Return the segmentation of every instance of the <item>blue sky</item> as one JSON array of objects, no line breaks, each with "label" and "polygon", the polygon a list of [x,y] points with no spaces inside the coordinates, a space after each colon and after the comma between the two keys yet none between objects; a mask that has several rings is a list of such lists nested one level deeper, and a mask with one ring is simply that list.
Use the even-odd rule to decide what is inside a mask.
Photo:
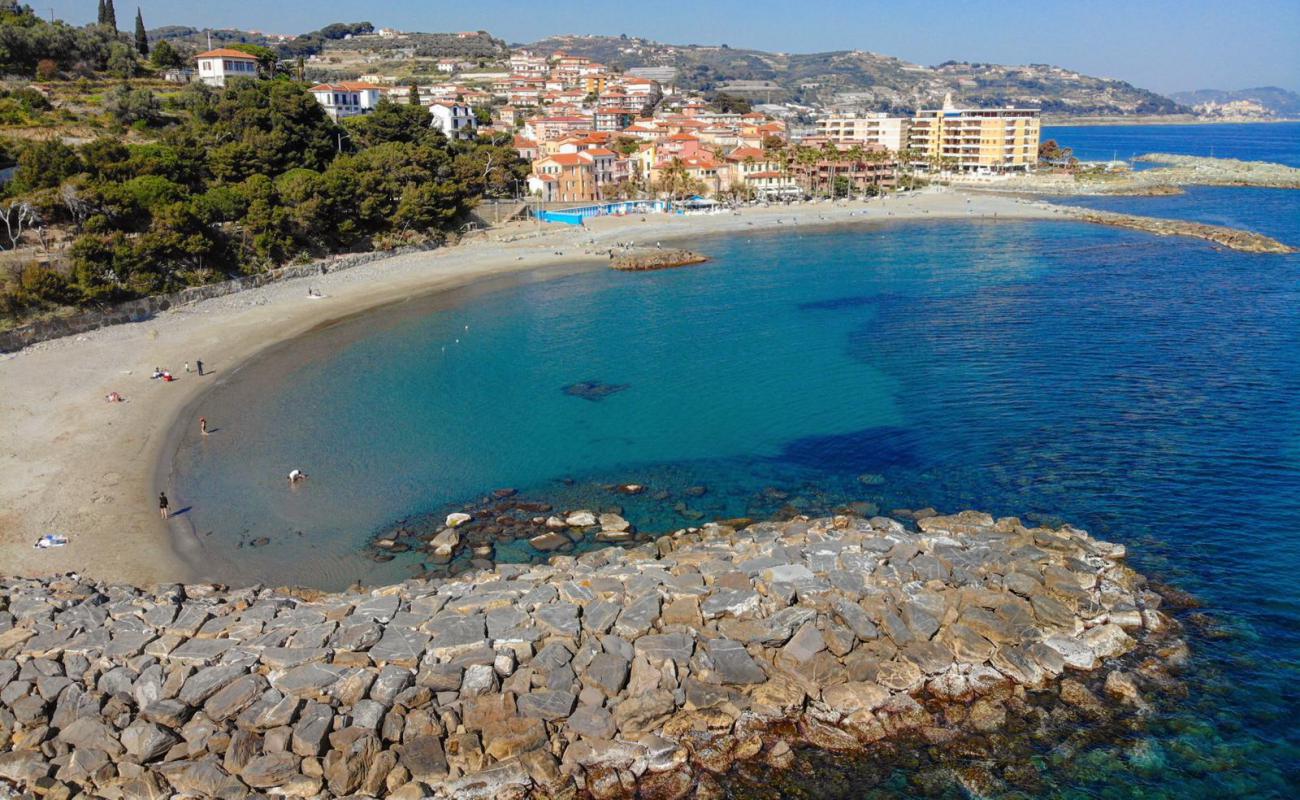
[{"label": "blue sky", "polygon": [[[864,0],[725,0],[585,3],[500,0],[485,3],[406,0],[372,3],[321,0],[267,4],[258,0],[145,0],[140,3],[148,27],[166,24],[248,28],[296,34],[335,21],[369,20],[376,25],[427,31],[485,29],[511,42],[532,40],[560,32],[640,35],[672,43],[719,44],[796,52],[857,48],[881,52],[928,65],[950,59],[1007,63],[1052,63],[1097,75],[1120,78],[1156,91],[1277,85],[1300,91],[1300,0],[1096,0],[1080,3],[967,0],[897,0],[887,3]],[[80,23],[92,20],[97,5],[93,0],[26,0],[40,12]],[[126,28],[135,12],[133,0],[117,0],[119,23]]]}]

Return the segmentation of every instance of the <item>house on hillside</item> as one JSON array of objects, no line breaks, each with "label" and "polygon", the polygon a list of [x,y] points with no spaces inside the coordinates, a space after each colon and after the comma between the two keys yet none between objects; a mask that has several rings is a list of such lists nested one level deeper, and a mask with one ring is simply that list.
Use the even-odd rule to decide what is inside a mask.
[{"label": "house on hillside", "polygon": [[468,104],[452,102],[439,102],[431,105],[429,109],[432,117],[431,127],[441,131],[449,138],[456,139],[469,139],[474,137],[477,124],[472,110]]},{"label": "house on hillside", "polygon": [[341,82],[332,84],[321,84],[311,87],[309,91],[330,117],[335,120],[370,113],[377,107],[384,88],[373,84],[358,82]]},{"label": "house on hillside", "polygon": [[219,48],[198,54],[196,58],[199,79],[209,85],[223,87],[228,78],[244,77],[257,78],[257,58],[241,51],[225,48]]}]

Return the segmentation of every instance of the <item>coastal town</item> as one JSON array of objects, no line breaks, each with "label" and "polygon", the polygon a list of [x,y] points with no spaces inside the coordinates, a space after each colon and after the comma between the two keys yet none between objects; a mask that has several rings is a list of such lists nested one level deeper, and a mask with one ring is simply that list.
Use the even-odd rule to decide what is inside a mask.
[{"label": "coastal town", "polygon": [[[309,90],[333,120],[370,114],[384,101],[427,107],[431,126],[455,140],[508,134],[519,157],[530,164],[530,172],[515,194],[549,204],[603,204],[663,197],[738,201],[871,196],[893,190],[905,176],[935,173],[994,176],[1031,171],[1038,163],[1041,130],[1037,108],[959,108],[948,97],[940,108],[920,108],[911,116],[826,109],[809,123],[794,122],[790,108],[777,106],[759,110],[724,108],[697,92],[680,91],[662,69],[650,68],[620,72],[594,60],[557,51],[545,53],[520,48],[495,65],[440,58],[436,65],[446,79],[435,83],[402,83],[394,76],[375,74],[313,85]],[[256,75],[257,57],[224,47],[196,54],[197,71],[175,75],[222,87],[228,79]],[[396,35],[382,29],[375,37]]]}]

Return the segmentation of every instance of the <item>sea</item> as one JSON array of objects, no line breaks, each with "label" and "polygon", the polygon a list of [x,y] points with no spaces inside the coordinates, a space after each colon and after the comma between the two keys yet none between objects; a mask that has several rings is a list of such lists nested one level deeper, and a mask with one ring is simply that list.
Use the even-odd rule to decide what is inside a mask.
[{"label": "sea", "polygon": [[[369,312],[292,340],[225,374],[201,402],[212,436],[179,435],[165,480],[211,577],[234,582],[298,583],[330,589],[418,576],[426,566],[415,553],[377,562],[366,546],[377,534],[435,519],[504,487],[557,508],[617,509],[642,531],[670,531],[701,519],[825,512],[853,501],[881,509],[978,509],[1047,524],[1069,523],[1129,547],[1134,568],[1194,596],[1200,607],[1185,631],[1193,657],[1181,677],[1187,694],[1161,702],[1138,730],[1036,758],[1029,782],[1007,779],[985,796],[1084,798],[1295,797],[1300,790],[1300,256],[1238,254],[1204,242],[1062,221],[969,220],[911,222],[703,237],[691,245],[713,259],[694,268],[635,274],[575,269],[510,277]],[[1043,134],[1091,161],[1163,151],[1300,165],[1300,123],[1048,128]],[[725,788],[734,797],[969,797],[971,788],[928,776],[913,762],[857,764],[804,751],[789,773],[738,775]],[[1068,198],[1072,204],[1252,229],[1300,246],[1300,191],[1206,187],[1172,197]],[[535,557],[525,545],[502,544],[494,555],[504,561]],[[311,477],[291,490],[284,476],[297,467]],[[632,497],[613,488],[629,482],[647,487]]]}]

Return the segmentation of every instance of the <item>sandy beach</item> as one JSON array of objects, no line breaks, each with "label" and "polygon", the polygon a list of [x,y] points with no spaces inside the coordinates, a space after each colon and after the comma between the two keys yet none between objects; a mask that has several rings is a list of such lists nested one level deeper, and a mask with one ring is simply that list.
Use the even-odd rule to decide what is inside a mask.
[{"label": "sandy beach", "polygon": [[[692,216],[656,215],[594,219],[585,228],[517,222],[453,247],[396,257],[323,276],[288,281],[175,309],[148,320],[43,343],[0,358],[0,563],[5,574],[42,575],[74,571],[102,579],[143,584],[189,580],[195,575],[186,558],[188,527],[160,519],[157,494],[168,487],[157,471],[171,436],[197,436],[202,393],[259,351],[336,320],[405,298],[459,287],[487,277],[544,268],[597,268],[608,261],[605,251],[619,241],[650,247],[661,241],[689,247],[694,236],[787,226],[864,225],[912,219],[975,218],[1063,219],[1069,216],[1045,203],[937,189],[859,203],[813,203]],[[67,536],[65,547],[35,550],[32,544],[46,532]],[[155,367],[167,368],[177,379],[171,383],[149,379]],[[184,371],[201,360],[208,375]],[[106,402],[109,392],[119,392],[127,402]],[[308,286],[325,297],[308,298]]]}]

